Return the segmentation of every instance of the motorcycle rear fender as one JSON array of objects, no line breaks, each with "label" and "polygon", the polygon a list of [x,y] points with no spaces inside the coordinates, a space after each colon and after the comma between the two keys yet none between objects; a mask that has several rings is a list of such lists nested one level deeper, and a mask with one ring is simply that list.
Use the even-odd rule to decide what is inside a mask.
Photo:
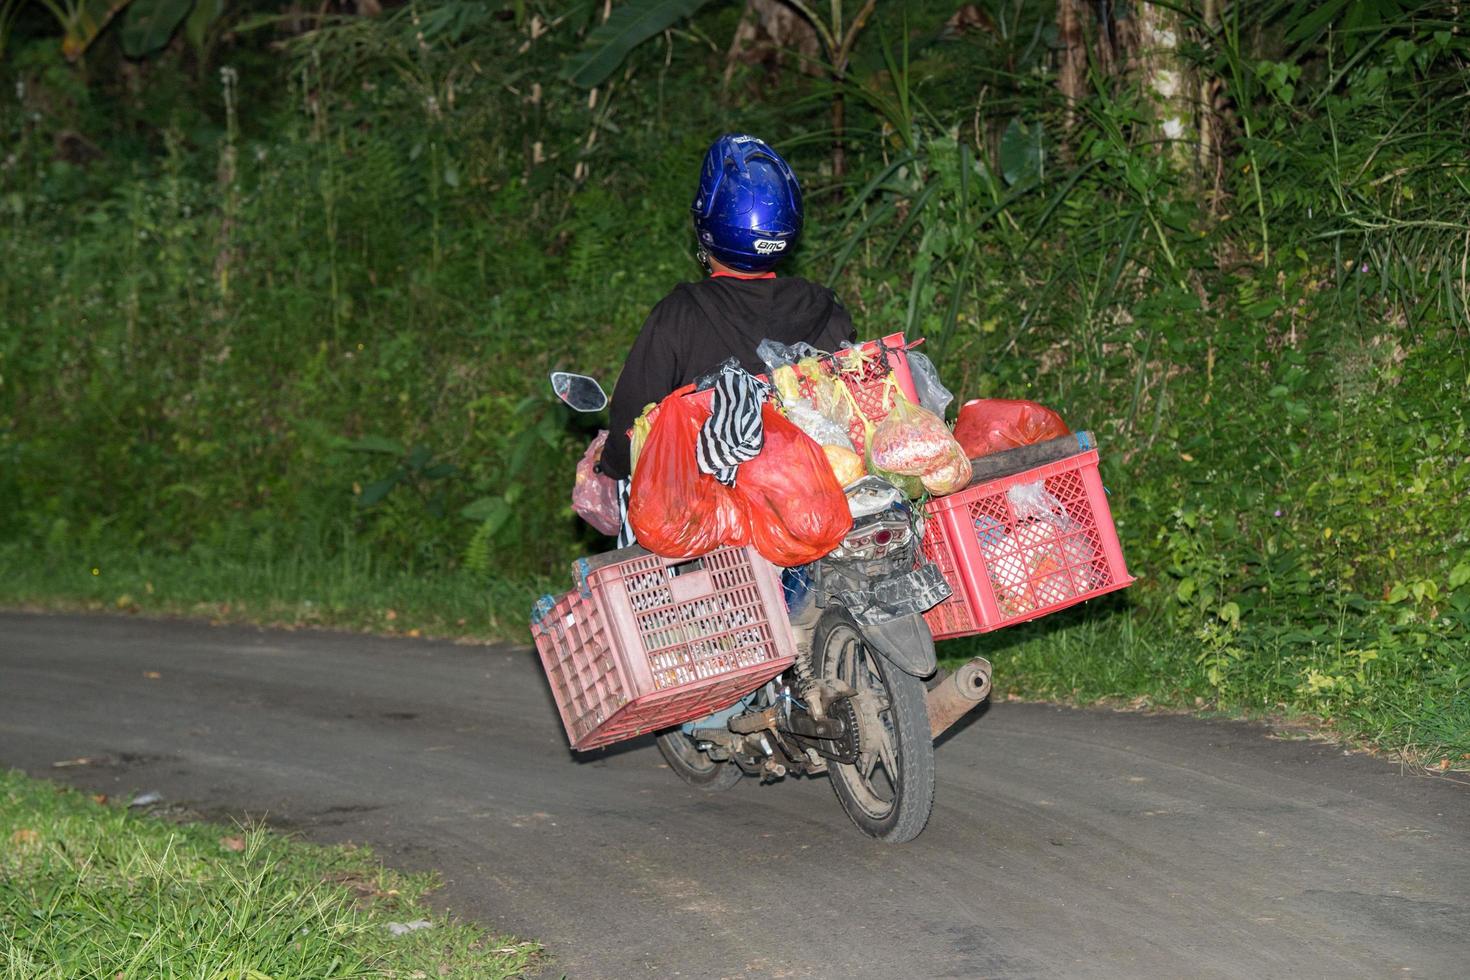
[{"label": "motorcycle rear fender", "polygon": [[912,614],[873,625],[863,625],[859,627],[870,646],[896,667],[906,673],[922,679],[931,675],[936,671],[937,662],[933,636],[921,614]]}]

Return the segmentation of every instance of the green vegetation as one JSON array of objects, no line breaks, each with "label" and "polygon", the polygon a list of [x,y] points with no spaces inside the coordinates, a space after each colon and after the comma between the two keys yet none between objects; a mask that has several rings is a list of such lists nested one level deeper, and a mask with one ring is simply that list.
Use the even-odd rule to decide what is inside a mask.
[{"label": "green vegetation", "polygon": [[[482,930],[443,918],[422,903],[434,883],[426,876],[405,877],[384,870],[367,850],[347,847],[325,848],[296,843],[260,828],[231,828],[201,823],[175,824],[129,811],[15,772],[0,771],[0,976],[18,978],[198,976],[252,978],[422,977],[505,978],[523,975],[539,961],[539,946],[486,935]],[[388,925],[431,924],[395,935]]]},{"label": "green vegetation", "polygon": [[63,61],[53,23],[22,3],[9,40],[0,94],[0,534],[5,600],[187,610],[200,601],[277,619],[381,626],[515,636],[531,598],[565,583],[570,558],[606,546],[569,513],[572,466],[591,433],[543,394],[545,372],[567,366],[612,378],[647,309],[676,281],[697,276],[684,208],[703,146],[725,128],[761,132],[789,154],[809,189],[808,234],[789,271],[832,282],[867,336],[899,329],[923,337],[956,393],[1036,398],[1097,433],[1125,551],[1138,582],[1127,594],[1002,635],[951,644],[949,653],[992,655],[1000,684],[1025,694],[1315,715],[1354,735],[1459,766],[1470,749],[1470,456],[1470,289],[1463,260],[1470,243],[1470,44],[1452,4],[1281,0],[1134,6],[1106,25],[1080,3],[883,4],[854,34],[846,70],[812,37],[817,67],[802,72],[800,34],[732,47],[740,5],[683,3],[696,13],[617,58],[583,55],[601,5],[418,0],[369,16],[263,20],[243,4],[198,47],[177,39],[144,61],[129,61],[106,31],[89,46],[84,71]]}]

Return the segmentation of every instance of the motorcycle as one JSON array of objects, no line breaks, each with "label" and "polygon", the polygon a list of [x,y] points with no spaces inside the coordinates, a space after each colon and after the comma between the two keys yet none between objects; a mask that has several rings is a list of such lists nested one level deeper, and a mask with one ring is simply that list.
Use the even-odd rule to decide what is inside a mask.
[{"label": "motorcycle", "polygon": [[[922,552],[923,517],[888,481],[868,476],[844,488],[854,524],[836,550],[800,570],[783,575],[798,656],[791,668],[720,712],[656,735],[656,744],[672,771],[688,784],[710,791],[728,789],[749,775],[770,782],[792,775],[828,775],[841,807],[861,833],[886,842],[901,843],[916,838],[929,821],[935,793],[934,740],[985,699],[991,688],[991,664],[978,656],[952,673],[938,671],[934,642],[922,612],[950,596],[950,586]],[[608,397],[594,378],[558,371],[551,376],[554,394],[576,412],[598,412],[607,406]]]}]

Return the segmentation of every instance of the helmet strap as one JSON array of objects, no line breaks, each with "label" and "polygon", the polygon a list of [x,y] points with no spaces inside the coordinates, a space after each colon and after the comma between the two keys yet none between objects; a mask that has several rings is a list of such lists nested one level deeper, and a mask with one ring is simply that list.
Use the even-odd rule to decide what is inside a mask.
[{"label": "helmet strap", "polygon": [[709,261],[709,253],[702,244],[697,247],[696,256],[697,260],[704,269],[707,274],[712,274],[712,268]]}]

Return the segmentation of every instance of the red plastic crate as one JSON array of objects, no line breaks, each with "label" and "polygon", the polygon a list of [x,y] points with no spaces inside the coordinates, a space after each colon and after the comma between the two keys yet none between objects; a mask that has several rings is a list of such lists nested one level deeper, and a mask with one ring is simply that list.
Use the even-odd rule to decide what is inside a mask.
[{"label": "red plastic crate", "polygon": [[[977,634],[1033,619],[1127,586],[1134,580],[1128,574],[1098,471],[1096,449],[978,485],[928,502],[923,548],[927,556],[937,563],[955,594],[924,614],[935,640]],[[1018,518],[1006,492],[1014,486],[1040,482],[1065,511],[1046,518]]]},{"label": "red plastic crate", "polygon": [[[908,362],[906,339],[902,333],[895,333],[859,345],[857,354],[848,349],[835,355],[844,365],[853,365],[855,358],[861,358],[861,369],[850,371],[841,375],[856,403],[868,420],[875,425],[887,416],[892,407],[892,394],[887,390],[886,379],[891,372],[898,387],[911,402],[917,403],[918,399]],[[862,455],[865,447],[866,431],[861,419],[854,416],[849,425],[849,436],[858,454]],[[703,407],[708,407],[712,394],[711,390],[697,391],[691,385],[681,390]],[[809,392],[810,386],[803,384],[804,391]]]},{"label": "red plastic crate", "polygon": [[[788,667],[795,660],[795,642],[786,613],[778,569],[749,548],[724,548],[693,560],[665,559],[635,547],[600,558],[596,569],[579,562],[583,587],[556,599],[544,598],[533,616],[532,632],[571,746],[581,752],[700,718],[730,705]],[[629,558],[604,563],[624,552]]]},{"label": "red plastic crate", "polygon": [[[917,404],[918,399],[908,362],[906,340],[901,332],[859,345],[860,354],[844,352],[837,355],[844,363],[844,367],[853,365],[855,358],[863,358],[861,370],[843,373],[842,377],[858,406],[869,421],[875,425],[886,417],[892,406],[892,396],[885,383],[889,372],[910,402]],[[854,417],[850,422],[849,435],[857,453],[862,456],[865,449],[866,431],[861,419]]]}]

